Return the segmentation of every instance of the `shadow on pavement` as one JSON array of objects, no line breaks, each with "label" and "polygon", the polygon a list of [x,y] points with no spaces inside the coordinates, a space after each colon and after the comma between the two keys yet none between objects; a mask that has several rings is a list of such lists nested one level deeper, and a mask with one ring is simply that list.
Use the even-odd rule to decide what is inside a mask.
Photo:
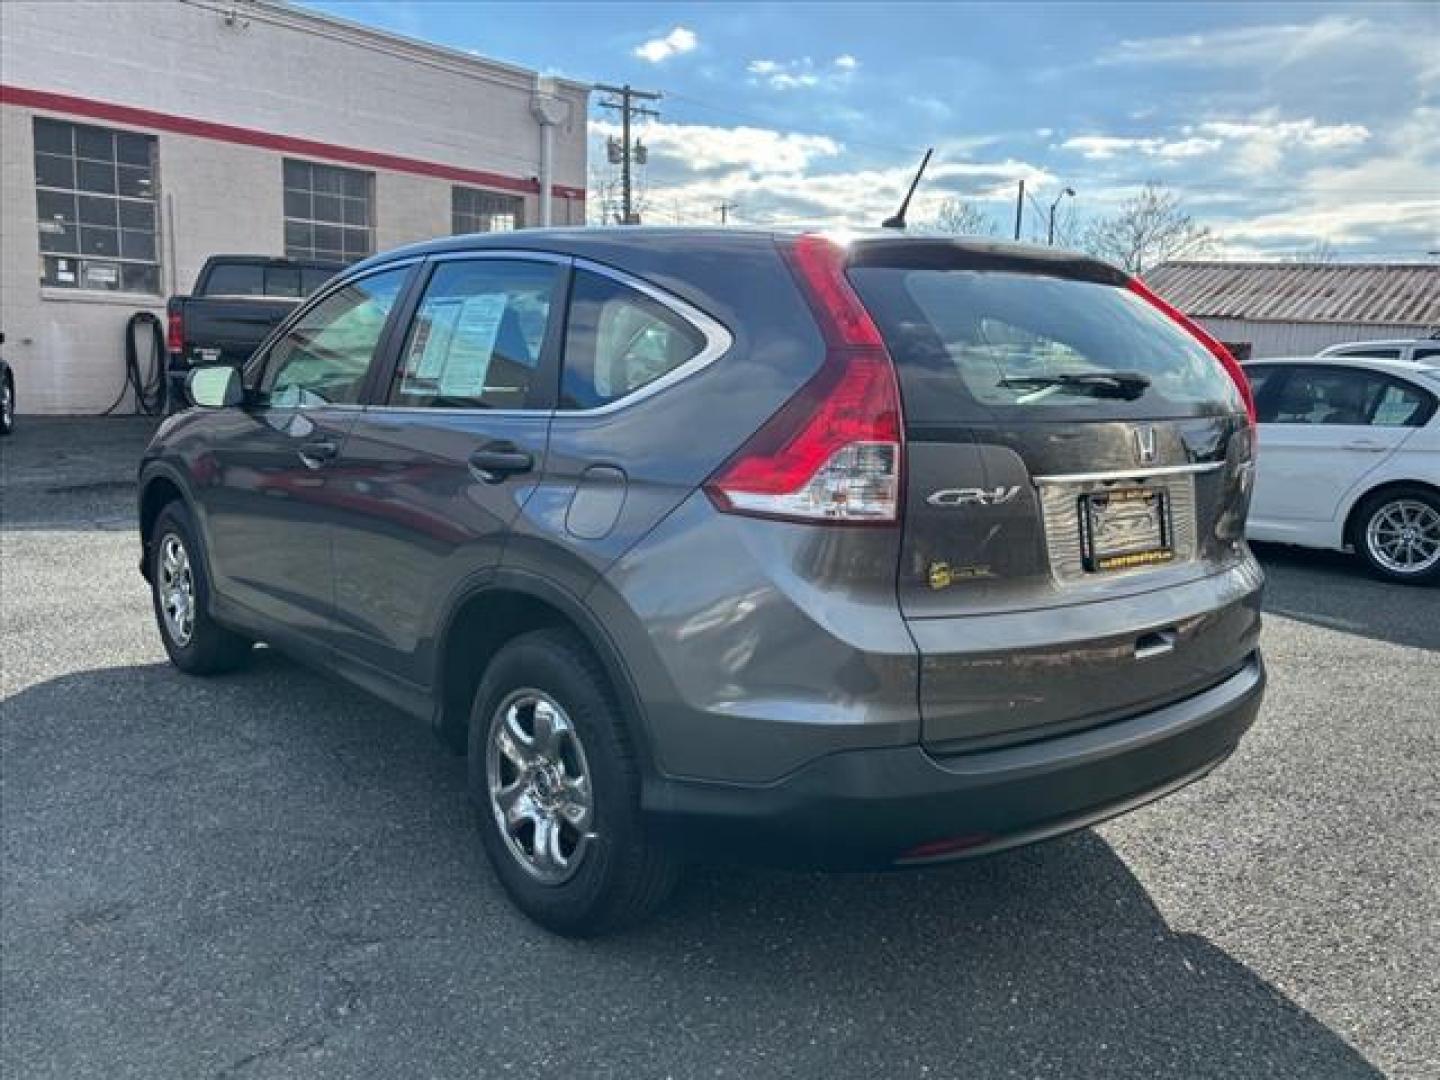
[{"label": "shadow on pavement", "polygon": [[500,1075],[669,1076],[1379,1076],[1344,1040],[1202,936],[1173,931],[1123,861],[1093,832],[950,869],[890,875],[835,876],[698,868],[655,923],[607,941],[570,943],[537,930],[510,910],[477,850],[460,765],[424,731],[357,693],[259,649],[251,670],[224,679],[189,680],[163,664],[81,672],[22,690],[3,705],[5,1072],[19,1076],[141,1075],[472,1076]]},{"label": "shadow on pavement", "polygon": [[0,521],[6,530],[43,529],[91,530],[133,528],[135,520],[136,474],[142,453],[160,422],[159,418],[130,416],[70,418],[20,416],[14,433],[0,441]]},{"label": "shadow on pavement", "polygon": [[1254,548],[1267,576],[1264,611],[1330,629],[1406,646],[1440,650],[1440,589],[1389,583],[1371,576],[1359,558],[1338,552],[1303,549],[1285,545],[1255,544]]}]

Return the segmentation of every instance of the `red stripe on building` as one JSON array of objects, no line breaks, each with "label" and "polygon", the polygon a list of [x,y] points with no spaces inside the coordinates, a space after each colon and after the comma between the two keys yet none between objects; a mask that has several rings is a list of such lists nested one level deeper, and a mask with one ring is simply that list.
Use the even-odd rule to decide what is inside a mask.
[{"label": "red stripe on building", "polygon": [[[459,182],[529,194],[539,193],[539,181],[411,158],[144,109],[70,95],[0,84],[0,104],[28,107],[293,154],[452,180]],[[551,191],[556,197],[584,199],[584,189],[555,184]]]}]

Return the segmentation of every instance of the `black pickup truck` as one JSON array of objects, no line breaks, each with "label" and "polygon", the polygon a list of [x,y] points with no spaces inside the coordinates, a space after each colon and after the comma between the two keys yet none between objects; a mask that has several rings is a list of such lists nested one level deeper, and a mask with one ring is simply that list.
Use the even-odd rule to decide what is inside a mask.
[{"label": "black pickup truck", "polygon": [[205,261],[191,294],[171,297],[167,305],[167,345],[171,403],[178,408],[188,404],[182,389],[190,368],[215,364],[239,365],[299,303],[343,267],[339,264],[253,255],[214,255]]}]

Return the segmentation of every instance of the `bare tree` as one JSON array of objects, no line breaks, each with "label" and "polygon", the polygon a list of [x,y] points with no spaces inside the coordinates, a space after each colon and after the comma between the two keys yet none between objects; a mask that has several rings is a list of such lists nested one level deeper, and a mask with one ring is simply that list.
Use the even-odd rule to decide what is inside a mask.
[{"label": "bare tree", "polygon": [[956,234],[993,236],[997,231],[996,223],[987,212],[959,198],[952,197],[945,200],[940,206],[934,218],[925,223],[924,227],[931,231]]},{"label": "bare tree", "polygon": [[1138,273],[1171,259],[1204,254],[1214,244],[1210,230],[1194,221],[1182,208],[1179,197],[1151,181],[1134,197],[1123,204],[1115,215],[1094,220],[1084,235],[1084,246],[1090,253],[1118,264],[1129,273]]},{"label": "bare tree", "polygon": [[[587,222],[592,225],[612,225],[621,223],[623,202],[621,182],[617,168],[592,165],[589,176],[589,191],[587,195]],[[648,186],[645,169],[635,169],[632,178],[632,211],[641,216],[648,207]]]},{"label": "bare tree", "polygon": [[1300,264],[1330,264],[1336,262],[1338,257],[1335,248],[1328,239],[1323,237],[1317,239],[1307,248],[1291,252],[1281,258],[1279,261]]}]

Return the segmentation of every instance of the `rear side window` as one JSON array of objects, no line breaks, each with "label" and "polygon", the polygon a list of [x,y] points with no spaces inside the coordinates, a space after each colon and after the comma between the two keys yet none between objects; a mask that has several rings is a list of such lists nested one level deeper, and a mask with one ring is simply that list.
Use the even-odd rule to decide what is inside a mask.
[{"label": "rear side window", "polygon": [[1271,422],[1285,424],[1409,427],[1422,425],[1434,411],[1434,398],[1422,390],[1379,373],[1344,367],[1313,367],[1297,366],[1291,370],[1277,398]]},{"label": "rear side window", "polygon": [[[974,419],[1108,418],[1204,415],[1242,410],[1238,392],[1227,373],[1198,341],[1129,290],[1107,284],[1014,272],[876,267],[852,268],[849,277],[880,328],[898,368],[907,418],[914,423],[944,423]],[[1133,373],[1143,377],[1118,394],[1095,388],[1093,377],[1107,373]],[[1090,386],[1064,382],[1070,375],[1093,380]]]},{"label": "rear side window", "polygon": [[389,399],[391,406],[519,409],[528,405],[534,392],[555,290],[561,273],[556,264],[518,260],[451,260],[436,267],[406,338]]},{"label": "rear side window", "polygon": [[573,282],[562,379],[560,408],[572,410],[596,408],[621,399],[675,370],[701,353],[705,346],[705,336],[681,316],[653,298],[611,278],[582,269],[576,271]]}]

